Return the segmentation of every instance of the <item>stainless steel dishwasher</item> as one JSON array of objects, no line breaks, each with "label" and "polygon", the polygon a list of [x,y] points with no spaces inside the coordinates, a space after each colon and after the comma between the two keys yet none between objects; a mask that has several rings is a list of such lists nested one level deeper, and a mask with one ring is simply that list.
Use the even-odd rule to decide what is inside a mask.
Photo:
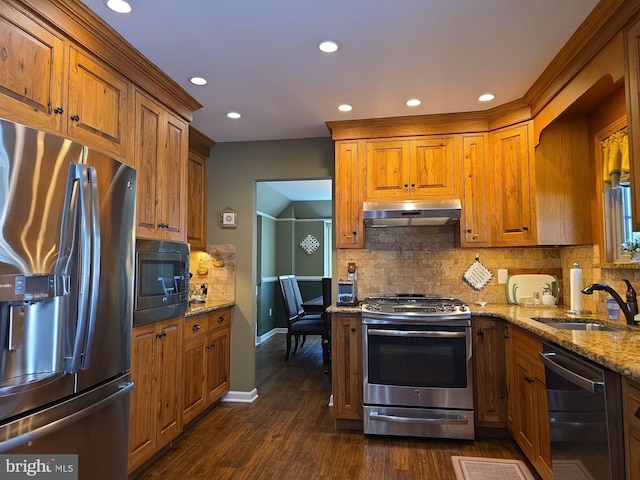
[{"label": "stainless steel dishwasher", "polygon": [[545,366],[548,406],[549,410],[552,464],[554,480],[565,480],[579,478],[603,480],[616,480],[624,478],[624,456],[622,414],[621,382],[618,374],[554,344],[544,343],[540,356]]}]

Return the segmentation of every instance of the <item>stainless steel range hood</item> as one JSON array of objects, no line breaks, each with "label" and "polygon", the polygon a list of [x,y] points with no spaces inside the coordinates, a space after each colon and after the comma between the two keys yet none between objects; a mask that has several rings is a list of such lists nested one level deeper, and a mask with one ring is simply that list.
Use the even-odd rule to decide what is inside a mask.
[{"label": "stainless steel range hood", "polygon": [[408,226],[451,225],[456,223],[460,220],[461,210],[461,203],[460,199],[448,200],[410,201],[376,202],[364,202],[363,207],[363,216],[365,225],[375,227]]}]

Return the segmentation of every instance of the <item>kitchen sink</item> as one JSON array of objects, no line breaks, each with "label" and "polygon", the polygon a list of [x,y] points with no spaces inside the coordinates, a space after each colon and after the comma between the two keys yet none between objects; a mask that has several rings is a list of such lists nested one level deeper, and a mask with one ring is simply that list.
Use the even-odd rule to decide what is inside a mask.
[{"label": "kitchen sink", "polygon": [[615,331],[620,329],[615,327],[587,321],[570,321],[564,322],[551,319],[544,319],[536,318],[534,320],[557,329],[570,330],[597,331]]}]

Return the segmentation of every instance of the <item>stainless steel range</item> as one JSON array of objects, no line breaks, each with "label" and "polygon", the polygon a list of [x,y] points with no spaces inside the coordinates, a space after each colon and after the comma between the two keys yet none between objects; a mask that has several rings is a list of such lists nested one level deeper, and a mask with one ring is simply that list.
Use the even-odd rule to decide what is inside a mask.
[{"label": "stainless steel range", "polygon": [[364,400],[364,433],[371,434],[470,439],[474,438],[471,330],[470,309],[458,299],[428,297],[424,295],[408,294],[366,298],[363,308]]}]

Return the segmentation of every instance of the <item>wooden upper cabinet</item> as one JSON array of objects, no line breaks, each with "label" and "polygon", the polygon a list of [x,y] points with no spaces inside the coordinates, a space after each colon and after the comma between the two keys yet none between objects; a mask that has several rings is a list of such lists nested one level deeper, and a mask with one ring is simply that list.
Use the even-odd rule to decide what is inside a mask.
[{"label": "wooden upper cabinet", "polygon": [[534,188],[533,154],[529,141],[532,125],[530,121],[525,123],[495,131],[490,134],[491,142],[491,152],[494,163],[493,167],[494,183],[493,188],[495,204],[495,236],[493,244],[497,246],[518,245],[529,245],[535,243],[535,206],[532,200],[532,188]]},{"label": "wooden upper cabinet", "polygon": [[334,200],[335,210],[335,238],[336,248],[364,248],[364,229],[362,213],[361,183],[362,179],[359,157],[359,141],[351,142],[336,142],[335,177],[335,196]]},{"label": "wooden upper cabinet", "polygon": [[410,142],[409,184],[411,197],[422,197],[457,198],[457,180],[459,173],[456,168],[454,156],[453,138],[439,138],[435,139],[415,140]]},{"label": "wooden upper cabinet", "polygon": [[65,42],[59,34],[26,16],[4,2],[0,2],[0,69],[0,116],[35,127],[61,131],[64,116],[58,112],[66,106],[65,95],[62,85],[66,83],[66,73],[63,64],[65,48]]},{"label": "wooden upper cabinet", "polygon": [[403,198],[409,196],[409,142],[401,140],[396,141],[370,141],[366,143],[366,199],[397,198]]},{"label": "wooden upper cabinet", "polygon": [[634,232],[640,230],[640,175],[637,170],[640,166],[640,20],[638,20],[625,31],[626,81],[625,82],[627,109],[627,118],[629,131],[631,174],[632,216],[632,224]]},{"label": "wooden upper cabinet", "polygon": [[186,238],[186,187],[188,148],[188,128],[186,122],[167,111],[158,103],[140,92],[136,92],[135,165],[138,172],[137,213],[137,235],[142,238],[165,239],[184,242]]},{"label": "wooden upper cabinet", "polygon": [[455,198],[457,192],[453,142],[451,136],[441,138],[428,138],[416,140],[372,141],[366,142],[366,164],[367,180],[366,196],[368,200],[438,198]]},{"label": "wooden upper cabinet", "polygon": [[96,146],[123,157],[127,154],[129,128],[128,119],[129,84],[125,78],[106,66],[91,59],[72,46],[70,50],[68,107],[66,112],[68,134],[73,138],[92,146]]},{"label": "wooden upper cabinet", "polygon": [[463,168],[463,197],[462,216],[460,222],[461,233],[460,237],[462,246],[491,246],[491,227],[493,204],[490,199],[490,184],[492,177],[488,168],[488,162],[486,134],[477,135],[462,135]]},{"label": "wooden upper cabinet", "polygon": [[210,150],[215,142],[194,128],[190,126],[189,131],[188,177],[188,185],[187,189],[188,199],[187,224],[187,241],[190,245],[192,250],[206,250],[207,242],[207,188],[208,174],[207,166]]}]

